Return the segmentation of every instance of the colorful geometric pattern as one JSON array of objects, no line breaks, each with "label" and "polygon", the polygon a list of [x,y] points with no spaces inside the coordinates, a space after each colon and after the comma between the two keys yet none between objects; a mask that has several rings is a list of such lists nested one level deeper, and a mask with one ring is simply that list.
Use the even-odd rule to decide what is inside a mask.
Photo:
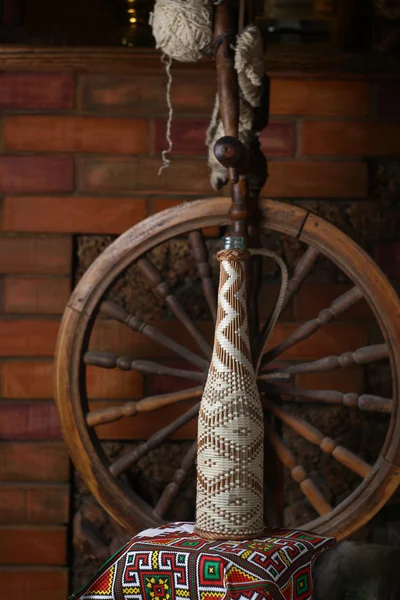
[{"label": "colorful geometric pattern", "polygon": [[263,468],[264,452],[263,413],[253,367],[247,320],[245,263],[246,252],[237,250],[219,252],[217,256],[221,262],[217,320],[215,333],[213,354],[202,398],[198,422],[197,489],[196,526],[200,533],[210,533],[217,538],[242,537],[259,535],[263,528]]},{"label": "colorful geometric pattern", "polygon": [[177,523],[144,531],[136,536],[122,548],[80,592],[71,596],[70,600],[267,600],[310,600],[312,596],[312,567],[319,554],[334,544],[334,540],[299,531],[276,530],[270,529],[267,537],[248,541],[211,541],[201,538],[194,533],[194,523]]}]

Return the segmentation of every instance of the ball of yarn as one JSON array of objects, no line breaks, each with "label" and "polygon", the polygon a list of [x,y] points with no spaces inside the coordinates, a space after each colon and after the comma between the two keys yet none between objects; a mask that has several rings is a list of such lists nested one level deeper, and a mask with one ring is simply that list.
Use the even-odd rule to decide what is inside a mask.
[{"label": "ball of yarn", "polygon": [[156,41],[156,47],[160,49],[168,56],[181,62],[195,62],[203,56],[211,44],[213,36],[209,0],[156,0],[153,12],[150,16],[150,24],[153,30],[153,35]]}]

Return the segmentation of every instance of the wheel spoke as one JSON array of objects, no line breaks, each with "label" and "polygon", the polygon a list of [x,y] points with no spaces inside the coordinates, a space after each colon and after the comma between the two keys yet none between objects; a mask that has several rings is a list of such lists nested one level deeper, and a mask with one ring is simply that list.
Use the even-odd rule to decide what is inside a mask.
[{"label": "wheel spoke", "polygon": [[209,261],[208,250],[202,230],[197,230],[189,233],[189,239],[191,246],[193,255],[196,262],[198,271],[201,278],[203,291],[205,297],[214,322],[216,321],[217,309],[217,295],[212,278],[212,270]]},{"label": "wheel spoke", "polygon": [[168,283],[162,277],[159,271],[147,256],[137,261],[137,265],[142,273],[146,278],[158,295],[165,300],[171,311],[187,330],[191,335],[205,355],[211,359],[212,352],[212,348],[193,323],[186,311],[172,291]]},{"label": "wheel spoke", "polygon": [[142,334],[151,340],[171,350],[199,368],[203,370],[208,369],[209,364],[207,360],[194,353],[185,347],[164,334],[155,327],[148,324],[141,320],[138,316],[129,314],[127,311],[117,304],[111,301],[107,301],[101,304],[101,310],[103,314],[127,326],[134,331]]},{"label": "wheel spoke", "polygon": [[283,368],[282,371],[278,370],[274,370],[266,371],[258,375],[257,376],[257,381],[262,382],[266,381],[267,382],[288,382],[292,380],[294,376],[290,373],[286,372]]},{"label": "wheel spoke", "polygon": [[327,437],[315,427],[311,425],[304,420],[288,412],[282,408],[264,398],[263,405],[295,432],[310,442],[320,447],[322,451],[328,455],[332,455],[337,461],[362,478],[366,478],[372,470],[372,466],[350,451],[339,444],[331,438]]},{"label": "wheel spoke", "polygon": [[189,471],[195,463],[197,455],[197,442],[194,442],[183,458],[180,467],[176,471],[171,482],[167,485],[159,499],[153,511],[153,513],[156,517],[163,518],[173,501],[176,497],[182,484],[184,483]]},{"label": "wheel spoke", "polygon": [[332,390],[315,390],[305,389],[283,385],[265,384],[262,388],[265,393],[273,393],[291,397],[297,397],[300,403],[302,400],[334,405],[341,404],[350,407],[357,407],[362,410],[367,411],[386,413],[392,413],[393,403],[392,399],[368,394],[358,395],[355,393],[344,393]]},{"label": "wheel spoke", "polygon": [[168,439],[172,435],[180,428],[198,415],[200,408],[200,402],[191,407],[187,412],[182,415],[177,419],[153,435],[145,442],[137,447],[132,451],[116,460],[109,468],[110,473],[114,476],[117,477],[137,463],[139,459]]},{"label": "wheel spoke", "polygon": [[143,374],[156,375],[165,375],[174,376],[179,378],[192,379],[198,381],[204,381],[206,375],[202,372],[173,368],[152,361],[136,360],[127,356],[118,356],[112,353],[96,351],[87,351],[84,356],[84,363],[101,368],[112,369],[117,368],[124,371],[136,371]]},{"label": "wheel spoke", "polygon": [[258,379],[263,380],[274,379],[274,375],[278,379],[280,375],[291,375],[307,373],[325,372],[334,370],[341,367],[349,367],[355,365],[363,365],[388,358],[388,349],[385,343],[380,345],[369,346],[360,348],[353,352],[347,352],[340,355],[333,355],[314,361],[310,361],[305,363],[301,363],[288,366],[281,369],[272,369],[259,374]]},{"label": "wheel spoke", "polygon": [[355,287],[349,290],[333,301],[329,308],[322,310],[315,319],[312,319],[304,323],[298,328],[282,342],[273,348],[262,357],[262,366],[273,360],[290,348],[306,339],[316,332],[321,326],[329,324],[334,318],[340,315],[354,305],[363,298],[363,294],[359,288]]},{"label": "wheel spoke", "polygon": [[289,471],[294,481],[298,483],[302,491],[313,507],[321,516],[327,514],[332,511],[332,508],[316,485],[308,476],[305,470],[301,465],[297,464],[295,457],[276,432],[267,427],[266,433],[278,457]]},{"label": "wheel spoke", "polygon": [[147,412],[155,410],[168,405],[187,400],[201,397],[204,388],[200,386],[176,392],[145,397],[139,401],[130,401],[118,406],[112,406],[107,408],[89,412],[86,417],[86,422],[88,426],[92,427],[116,421],[126,417],[131,417],[141,412]]},{"label": "wheel spoke", "polygon": [[282,308],[282,312],[285,311],[293,297],[298,291],[317,261],[320,255],[318,251],[311,247],[309,247],[304,253],[295,267],[293,276],[288,283],[287,291],[285,301]]},{"label": "wheel spoke", "polygon": [[[281,310],[281,314],[285,311],[295,294],[299,289],[309,274],[319,257],[319,252],[311,247],[309,247],[299,260],[294,270],[294,274],[288,283],[285,299]],[[258,350],[260,354],[265,346],[267,336],[269,329],[269,325],[273,312],[266,322],[257,337],[255,346]]]}]

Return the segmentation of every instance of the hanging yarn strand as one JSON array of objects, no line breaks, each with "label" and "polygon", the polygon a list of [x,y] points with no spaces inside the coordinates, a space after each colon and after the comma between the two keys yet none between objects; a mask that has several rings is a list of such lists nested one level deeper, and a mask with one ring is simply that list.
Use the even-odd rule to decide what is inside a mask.
[{"label": "hanging yarn strand", "polygon": [[209,0],[156,0],[153,11],[150,15],[150,23],[156,43],[156,47],[162,51],[162,61],[165,67],[167,78],[166,98],[168,109],[168,118],[166,132],[167,149],[162,152],[162,158],[163,164],[159,170],[158,175],[169,166],[170,162],[167,156],[172,150],[171,125],[172,127],[173,110],[171,99],[172,76],[171,71],[172,59],[182,62],[195,62],[210,52],[213,38],[211,8]]},{"label": "hanging yarn strand", "polygon": [[168,117],[166,129],[166,140],[168,145],[166,149],[162,151],[162,159],[163,163],[158,172],[159,177],[164,169],[168,168],[170,161],[166,156],[171,153],[173,145],[172,142],[171,133],[173,114],[173,109],[171,99],[171,95],[172,77],[171,73],[172,59],[163,53],[161,60],[165,66],[167,77],[166,99],[168,108]]}]

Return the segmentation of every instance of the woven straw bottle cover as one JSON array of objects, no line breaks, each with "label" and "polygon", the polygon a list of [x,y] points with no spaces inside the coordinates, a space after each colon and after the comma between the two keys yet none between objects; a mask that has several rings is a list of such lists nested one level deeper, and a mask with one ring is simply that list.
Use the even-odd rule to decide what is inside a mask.
[{"label": "woven straw bottle cover", "polygon": [[249,253],[239,247],[241,238],[225,238],[225,248],[235,247],[223,250],[217,254],[220,265],[220,281],[218,295],[218,308],[212,359],[202,399],[198,424],[196,532],[203,537],[214,539],[246,539],[259,536],[263,530],[263,467],[264,449],[263,414],[252,362],[248,328],[245,271]]}]

